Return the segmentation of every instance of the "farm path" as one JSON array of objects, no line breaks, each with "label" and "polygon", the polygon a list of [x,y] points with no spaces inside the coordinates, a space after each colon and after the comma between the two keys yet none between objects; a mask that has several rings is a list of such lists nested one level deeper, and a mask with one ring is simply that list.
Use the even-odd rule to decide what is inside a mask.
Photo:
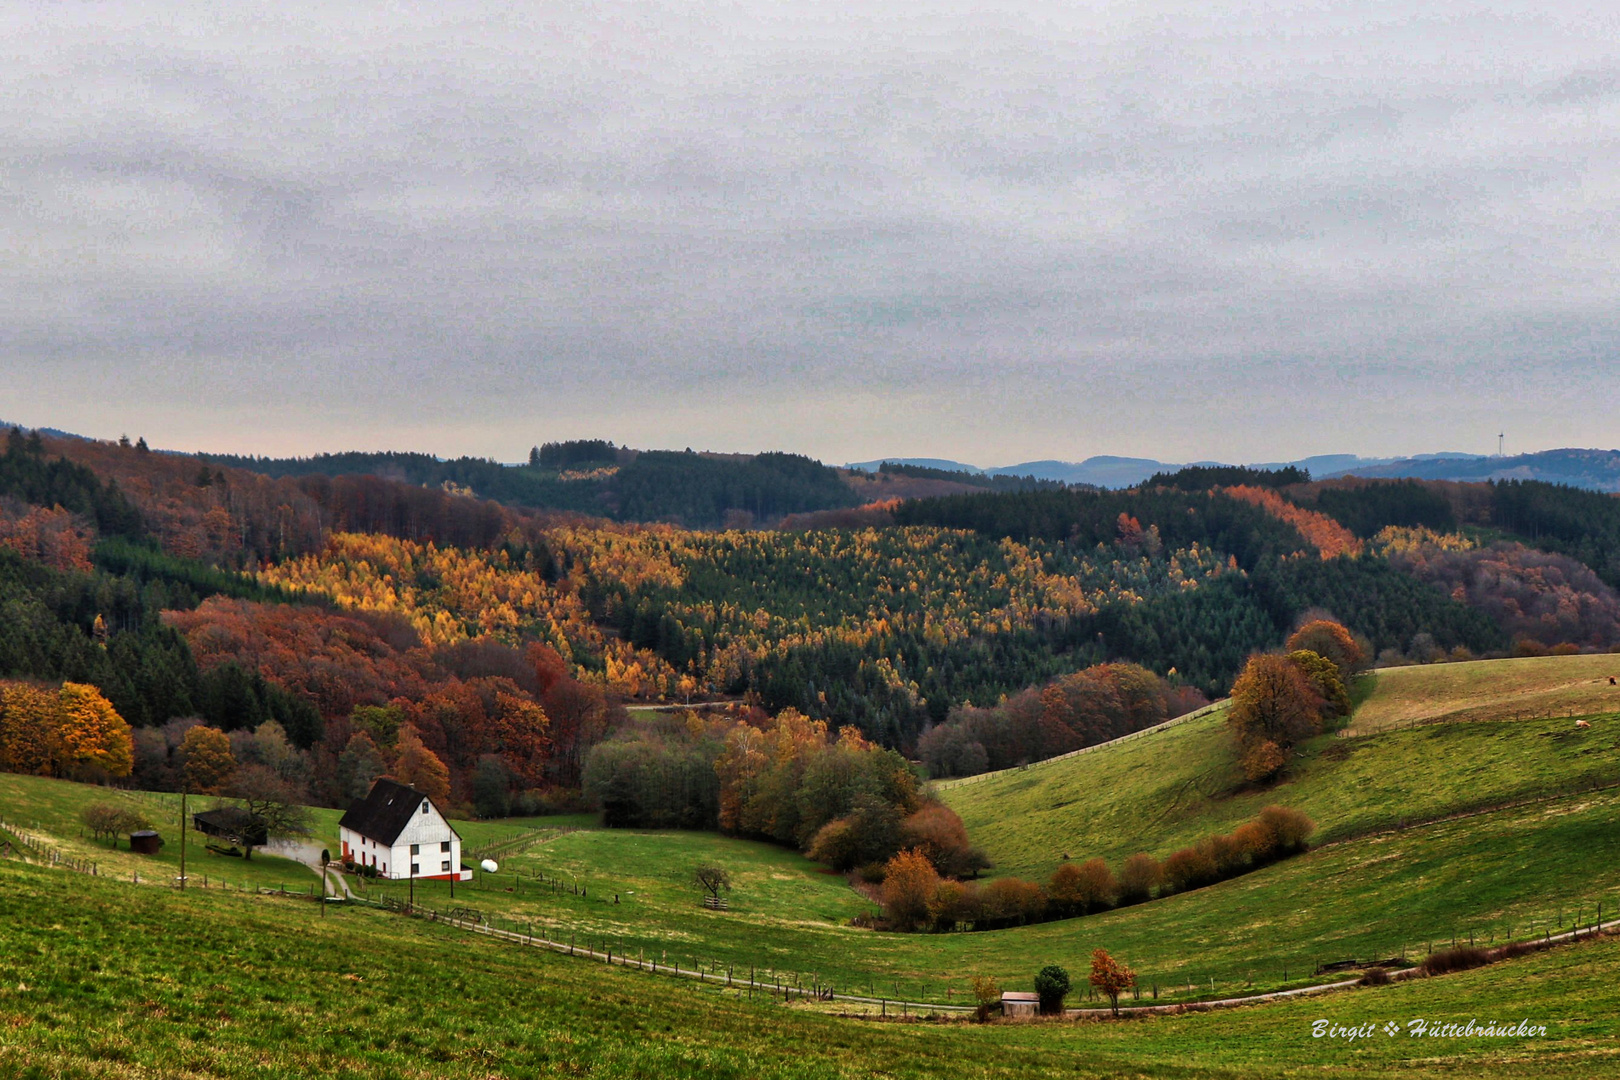
[{"label": "farm path", "polygon": [[[322,850],[320,845],[312,841],[278,837],[262,848],[266,853],[290,859],[308,867],[320,878],[323,873],[320,858]],[[353,897],[342,874],[327,867],[325,877],[347,900]]]}]

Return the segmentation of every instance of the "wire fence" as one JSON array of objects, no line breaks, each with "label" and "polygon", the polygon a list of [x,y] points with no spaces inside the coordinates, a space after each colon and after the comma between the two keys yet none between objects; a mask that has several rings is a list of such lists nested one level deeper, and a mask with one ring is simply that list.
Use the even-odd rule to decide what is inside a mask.
[{"label": "wire fence", "polygon": [[[545,949],[554,953],[727,989],[752,999],[857,1004],[884,1016],[919,1017],[962,1014],[976,1008],[965,979],[917,980],[909,989],[901,982],[869,974],[850,983],[815,972],[789,971],[751,965],[745,971],[736,960],[702,959],[687,951],[636,944],[589,927],[572,927],[462,907],[446,909],[385,894],[375,897],[330,895],[311,880],[304,890],[258,884],[232,886],[225,880],[192,876],[184,886],[261,897],[352,905],[419,919],[509,943]],[[1620,907],[1620,897],[1609,893],[1543,916],[1488,919],[1447,927],[1443,933],[1415,934],[1384,956],[1354,957],[1316,955],[1299,959],[1266,958],[1241,978],[1192,975],[1184,970],[1166,974],[1141,973],[1127,995],[1136,1011],[1169,1011],[1218,1007],[1337,989],[1357,980],[1316,981],[1325,975],[1371,967],[1415,968],[1423,957],[1448,948],[1527,944],[1546,948],[1620,930]],[[0,856],[21,858],[40,865],[104,877],[93,861],[70,857],[27,830],[0,820]],[[134,871],[131,882],[181,887],[178,879],[143,878]],[[561,880],[547,882],[555,891],[570,891]],[[1101,1001],[1094,992],[1082,987],[1085,1001]],[[1279,988],[1258,993],[1257,983]]]},{"label": "wire fence", "polygon": [[521,853],[541,844],[565,835],[580,831],[579,826],[563,826],[565,827],[530,829],[514,835],[493,840],[466,851],[469,858],[481,858],[503,857]]}]

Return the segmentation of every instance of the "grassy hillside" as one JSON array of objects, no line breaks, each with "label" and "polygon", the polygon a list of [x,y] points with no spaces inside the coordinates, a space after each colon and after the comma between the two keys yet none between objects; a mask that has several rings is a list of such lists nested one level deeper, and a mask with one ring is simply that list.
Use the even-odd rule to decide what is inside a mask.
[{"label": "grassy hillside", "polygon": [[1611,677],[1620,677],[1620,657],[1609,653],[1570,656],[1503,659],[1385,669],[1368,675],[1374,688],[1357,710],[1349,732],[1359,735],[1437,720],[1478,721],[1514,720],[1529,716],[1585,715],[1620,710],[1620,688],[1610,684]]},{"label": "grassy hillside", "polygon": [[[1547,795],[1615,776],[1616,719],[1602,716],[1580,732],[1567,719],[1428,725],[1354,739],[1320,738],[1287,783],[1265,792],[1240,791],[1218,714],[1073,758],[952,787],[945,792],[1004,871],[1045,879],[1062,854],[1119,858],[1141,848],[1161,854],[1214,829],[1227,830],[1272,800],[1300,807],[1317,818],[1327,839],[1510,799],[1540,799],[1526,805],[1339,843],[1214,887],[1088,918],[980,934],[885,935],[847,925],[872,906],[834,875],[782,848],[699,833],[601,830],[578,818],[460,824],[470,848],[497,843],[502,871],[457,888],[454,902],[442,883],[417,883],[416,899],[442,909],[459,905],[557,937],[610,942],[617,952],[815,975],[838,986],[933,1000],[962,1000],[972,976],[986,973],[1018,986],[1049,961],[1081,970],[1092,948],[1106,947],[1135,965],[1146,982],[1185,996],[1258,990],[1298,984],[1322,961],[1416,953],[1453,935],[1498,940],[1589,919],[1597,903],[1620,912],[1620,838],[1613,831],[1620,791]],[[10,817],[41,822],[68,850],[117,861],[119,873],[166,864],[105,851],[75,837],[77,807],[110,793],[83,784],[0,776],[0,804]],[[192,872],[253,876],[251,884],[308,883],[307,870],[260,856],[252,865],[195,853]],[[703,911],[689,876],[702,863],[719,863],[733,873],[732,911]],[[335,849],[336,812],[320,810],[318,841]],[[130,798],[172,816],[175,796],[125,795]],[[405,896],[405,885],[372,882],[365,896]]]},{"label": "grassy hillside", "polygon": [[[416,900],[438,908],[471,907],[556,940],[608,942],[615,952],[659,957],[662,962],[710,962],[818,977],[839,987],[942,1002],[964,1000],[972,976],[987,974],[1021,987],[1047,962],[1081,970],[1099,945],[1129,960],[1145,979],[1182,998],[1225,994],[1302,984],[1320,962],[1424,954],[1430,944],[1473,932],[1480,941],[1554,930],[1596,910],[1620,912],[1620,839],[1611,826],[1620,808],[1620,792],[1512,809],[1330,847],[1206,889],[1089,917],[989,932],[936,935],[880,933],[848,926],[849,917],[873,909],[840,879],[782,849],[705,834],[586,830],[545,838],[521,855],[504,858],[501,873],[458,888],[453,902],[441,883],[416,883]],[[736,878],[727,914],[704,911],[689,877],[705,861],[724,865]],[[406,884],[368,885],[366,896],[406,898]],[[534,878],[535,870],[566,883],[560,895]],[[583,897],[570,891],[575,880],[586,888]]]},{"label": "grassy hillside", "polygon": [[[0,814],[9,829],[20,830],[67,857],[96,862],[100,874],[128,881],[134,873],[144,880],[173,882],[180,873],[179,797],[117,790],[49,778],[0,773]],[[302,891],[317,880],[310,870],[293,861],[257,851],[251,860],[218,855],[205,850],[206,837],[187,829],[187,874],[210,883],[239,889],[288,887]],[[155,857],[130,853],[126,836],[115,846],[80,835],[79,810],[95,802],[122,804],[145,815],[165,841]],[[212,799],[193,798],[189,809],[195,813],[213,804]]]},{"label": "grassy hillside", "polygon": [[[1602,940],[1463,975],[1212,1015],[1191,1015],[1121,1023],[956,1025],[870,1023],[732,996],[458,934],[443,927],[355,909],[318,919],[312,905],[293,901],[179,894],[75,877],[73,890],[60,888],[61,873],[0,862],[0,1073],[60,1078],[201,1075],[229,1078],[591,1075],[601,1077],[982,1077],[1073,1076],[1284,1077],[1346,1069],[1377,1078],[1431,1076],[1438,1070],[1476,1077],[1586,1077],[1620,1074],[1620,943]],[[1444,1022],[1528,1017],[1547,1026],[1547,1037],[1521,1040],[1379,1038],[1354,1044],[1310,1038],[1311,1021],[1324,1016],[1346,1024],[1420,1017]]]},{"label": "grassy hillside", "polygon": [[[1611,711],[1594,716],[1590,730],[1577,730],[1567,717],[1409,727],[1360,738],[1320,737],[1308,745],[1282,784],[1258,791],[1244,786],[1220,710],[1209,716],[1082,755],[941,787],[941,795],[963,818],[976,842],[986,849],[1000,871],[1045,878],[1067,854],[1121,859],[1139,849],[1162,856],[1212,831],[1227,831],[1273,801],[1303,810],[1317,821],[1319,842],[1471,808],[1537,796],[1564,787],[1620,778],[1620,721]],[[1476,700],[1511,702],[1519,693],[1532,702],[1539,688],[1567,684],[1600,668],[1569,661],[1611,661],[1598,656],[1475,662],[1380,671],[1369,696],[1352,717],[1352,728],[1363,729],[1366,716],[1454,715],[1459,701],[1465,716],[1493,715],[1473,708]],[[1620,692],[1608,687],[1606,677],[1585,705],[1620,707]],[[1497,705],[1497,718],[1520,715],[1531,706]],[[1490,687],[1472,698],[1468,687]],[[1598,689],[1615,693],[1612,703]]]},{"label": "grassy hillside", "polygon": [[[101,874],[128,880],[131,874],[155,881],[173,881],[180,873],[179,794],[119,790],[49,778],[0,772],[0,820],[68,857],[95,862]],[[302,891],[318,879],[300,863],[259,850],[250,861],[206,851],[206,838],[190,829],[186,830],[188,873],[195,883],[232,888],[287,888]],[[119,803],[144,814],[165,841],[158,856],[133,855],[124,836],[116,846],[81,835],[80,810],[95,802]],[[540,823],[551,824],[555,819],[509,820],[497,822],[454,821],[470,855],[481,847],[521,836]],[[337,826],[340,810],[311,808],[313,842],[338,853]],[[188,813],[204,810],[220,800],[195,795],[189,800]]]},{"label": "grassy hillside", "polygon": [[[559,938],[611,942],[616,952],[656,956],[663,962],[715,961],[768,972],[815,974],[840,986],[939,1001],[962,1001],[973,975],[986,973],[1020,986],[1043,964],[1056,961],[1078,971],[1098,945],[1116,951],[1171,997],[1171,984],[1195,983],[1193,997],[1223,994],[1301,984],[1319,961],[1423,952],[1428,942],[1474,931],[1483,940],[1565,925],[1603,900],[1608,911],[1620,910],[1619,840],[1611,830],[1620,794],[1540,804],[1331,847],[1209,889],[1089,918],[979,934],[897,935],[852,928],[849,919],[872,908],[840,878],[782,848],[707,834],[581,829],[582,819],[537,819],[525,822],[457,823],[472,845],[504,840],[501,872],[458,887],[453,902],[445,883],[417,882],[416,899],[437,908],[464,907]],[[68,852],[95,858],[119,881],[136,869],[148,883],[176,873],[173,842],[155,861],[74,838],[76,807],[109,794],[103,789],[36,778],[5,777],[0,806],[30,808]],[[314,876],[299,865],[261,854],[250,863],[207,854],[193,841],[191,872],[209,875],[212,898],[226,902],[244,885],[306,891]],[[703,911],[689,875],[701,863],[719,863],[734,875],[730,912]],[[361,895],[405,899],[407,885],[369,881]],[[317,842],[335,847],[335,811],[319,811]],[[152,807],[174,797],[129,795]],[[88,880],[73,874],[60,880],[71,889]],[[559,894],[538,877],[569,885]],[[217,890],[222,876],[234,891]]]}]

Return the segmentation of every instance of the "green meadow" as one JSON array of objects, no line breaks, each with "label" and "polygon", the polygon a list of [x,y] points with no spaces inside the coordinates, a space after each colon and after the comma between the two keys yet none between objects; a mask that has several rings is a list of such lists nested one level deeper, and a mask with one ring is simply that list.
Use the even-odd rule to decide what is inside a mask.
[{"label": "green meadow", "polygon": [[[1519,938],[1590,920],[1602,902],[1607,916],[1620,912],[1620,792],[1604,792],[1484,814],[1326,847],[1218,885],[1093,916],[980,933],[894,934],[851,927],[848,920],[874,907],[838,877],[784,849],[706,834],[588,829],[559,834],[450,894],[445,883],[415,883],[414,898],[439,910],[476,909],[499,925],[669,964],[716,964],[740,973],[793,974],[847,991],[943,1002],[963,1002],[974,975],[992,975],[1011,988],[1027,989],[1035,971],[1049,962],[1083,970],[1093,949],[1103,947],[1126,960],[1167,1000],[1240,994],[1309,983],[1318,964],[1350,959],[1421,958],[1431,943]],[[724,865],[735,879],[727,913],[704,910],[690,873],[703,862]],[[405,883],[373,884],[365,895],[406,900]]]},{"label": "green meadow", "polygon": [[1620,682],[1620,656],[1612,654],[1587,654],[1570,656],[1502,659],[1383,669],[1368,678],[1372,689],[1357,709],[1351,731],[1360,734],[1440,720],[1499,720],[1612,713],[1620,709],[1620,687],[1610,683],[1610,678]]},{"label": "green meadow", "polygon": [[[986,849],[997,871],[1044,880],[1064,858],[1103,857],[1116,864],[1137,850],[1163,857],[1211,832],[1226,832],[1274,802],[1307,812],[1317,824],[1316,844],[1464,810],[1537,797],[1574,787],[1620,782],[1620,713],[1590,714],[1588,729],[1579,729],[1565,716],[1433,723],[1358,737],[1324,734],[1306,746],[1281,783],[1261,790],[1247,787],[1238,768],[1222,710],[1208,716],[1088,753],[942,787],[939,795],[962,816],[974,841]],[[1378,700],[1384,674],[1370,676],[1370,695],[1353,720]],[[1444,679],[1446,664],[1407,670]],[[1406,688],[1420,691],[1423,685],[1403,675]]]},{"label": "green meadow", "polygon": [[[1118,1021],[969,1024],[850,1019],[471,936],[445,926],[362,908],[334,909],[323,919],[307,900],[141,888],[0,861],[0,1074],[29,1080],[174,1076],[262,1078],[702,1077],[706,1078],[1025,1077],[1302,1077],[1347,1073],[1373,1077],[1589,1077],[1620,1074],[1620,942],[1600,940],[1448,977],[1213,1013]],[[1313,1022],[1406,1024],[1415,1017],[1445,1023],[1530,1021],[1547,1029],[1544,1036],[1504,1039],[1431,1039],[1381,1034],[1357,1042],[1312,1037]]]},{"label": "green meadow", "polygon": [[[1420,956],[1451,940],[1492,942],[1549,933],[1620,911],[1620,790],[1583,790],[1616,775],[1616,719],[1600,715],[1581,731],[1565,718],[1434,723],[1355,738],[1325,735],[1313,744],[1283,784],[1264,792],[1240,786],[1219,714],[1090,753],[949,788],[943,792],[1002,871],[1044,879],[1062,855],[1122,857],[1139,849],[1162,855],[1211,831],[1229,829],[1271,801],[1299,807],[1318,820],[1321,845],[1309,853],[1211,887],[1093,916],[983,933],[891,935],[849,925],[876,906],[838,876],[784,848],[707,833],[605,830],[586,817],[456,823],[471,853],[490,851],[501,868],[465,884],[352,881],[358,896],[371,901],[413,899],[437,911],[477,912],[492,923],[644,960],[830,985],[841,991],[953,1004],[966,1001],[973,976],[994,976],[1010,989],[1028,989],[1034,972],[1050,962],[1083,972],[1093,948],[1106,948],[1138,970],[1144,994],[1172,1002],[1307,985],[1323,963]],[[75,856],[96,858],[113,881],[171,882],[179,868],[172,825],[162,856],[140,857],[77,837],[78,809],[96,799],[128,799],[167,821],[178,818],[178,798],[0,774],[0,813]],[[298,864],[260,853],[250,863],[206,853],[192,836],[190,874],[212,886],[196,903],[225,902],[244,886],[313,890],[316,876]],[[691,872],[702,864],[721,864],[734,878],[725,912],[705,910]],[[315,841],[336,850],[337,811],[317,810]],[[1410,823],[1517,798],[1521,805],[1414,826]],[[65,873],[47,880],[67,895],[96,880]],[[1379,683],[1369,679],[1356,688],[1365,701],[1378,700]],[[1402,676],[1408,697],[1429,693],[1413,676]]]}]

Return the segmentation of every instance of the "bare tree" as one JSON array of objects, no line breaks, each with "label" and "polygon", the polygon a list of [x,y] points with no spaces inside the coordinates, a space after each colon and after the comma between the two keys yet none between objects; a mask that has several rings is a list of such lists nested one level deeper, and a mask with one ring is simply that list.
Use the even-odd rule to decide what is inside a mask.
[{"label": "bare tree", "polygon": [[718,898],[721,890],[729,891],[731,887],[731,880],[728,872],[723,868],[717,866],[705,865],[697,868],[694,872],[693,880],[711,896]]},{"label": "bare tree", "polygon": [[107,837],[112,837],[115,847],[118,836],[151,827],[149,821],[139,812],[131,808],[109,803],[95,803],[84,807],[80,814],[80,822],[90,830],[93,838],[98,840]]},{"label": "bare tree", "polygon": [[240,800],[247,820],[241,839],[246,857],[250,859],[254,843],[264,843],[270,836],[290,835],[307,836],[311,830],[311,820],[307,809],[301,802],[302,792],[271,769],[262,765],[252,765],[239,769],[231,793]]}]

